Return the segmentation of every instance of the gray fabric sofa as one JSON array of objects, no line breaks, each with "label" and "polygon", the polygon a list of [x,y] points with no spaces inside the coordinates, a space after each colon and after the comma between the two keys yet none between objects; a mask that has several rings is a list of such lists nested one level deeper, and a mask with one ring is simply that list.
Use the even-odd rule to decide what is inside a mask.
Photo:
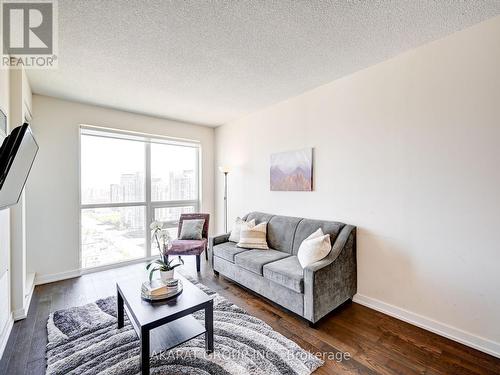
[{"label": "gray fabric sofa", "polygon": [[[268,222],[267,231],[267,240],[270,250],[243,249],[228,241],[229,233],[209,238],[209,249],[214,272],[223,275],[314,323],[347,300],[353,297],[357,289],[356,258],[356,227],[342,223],[274,215],[258,212],[252,212],[245,216],[245,220],[255,219],[257,224],[264,221]],[[327,257],[303,269],[296,256],[301,242],[320,227],[331,237],[332,249]]]}]

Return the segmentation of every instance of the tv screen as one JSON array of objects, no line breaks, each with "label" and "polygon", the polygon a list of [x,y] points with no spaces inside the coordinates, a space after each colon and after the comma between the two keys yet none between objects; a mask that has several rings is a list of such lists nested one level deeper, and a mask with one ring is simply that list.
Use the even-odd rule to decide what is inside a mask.
[{"label": "tv screen", "polygon": [[28,124],[26,123],[12,130],[10,135],[5,138],[0,149],[0,209],[16,204],[20,197],[32,165],[39,148]]}]

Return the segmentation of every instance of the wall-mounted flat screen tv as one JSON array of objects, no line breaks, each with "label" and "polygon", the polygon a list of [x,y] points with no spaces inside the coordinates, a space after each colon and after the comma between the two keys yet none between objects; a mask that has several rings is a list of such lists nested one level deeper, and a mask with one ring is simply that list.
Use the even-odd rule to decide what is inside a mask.
[{"label": "wall-mounted flat screen tv", "polygon": [[26,123],[12,130],[11,134],[5,138],[0,149],[0,210],[13,205],[18,202],[37,153],[39,148],[28,124]]}]

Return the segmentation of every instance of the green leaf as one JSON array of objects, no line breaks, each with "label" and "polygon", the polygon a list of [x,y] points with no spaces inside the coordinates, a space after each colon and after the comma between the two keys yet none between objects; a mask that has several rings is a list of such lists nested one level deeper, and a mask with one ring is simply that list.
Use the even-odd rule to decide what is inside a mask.
[{"label": "green leaf", "polygon": [[151,283],[152,279],[154,272],[158,271],[160,269],[156,267],[154,268],[150,271],[149,278],[149,279]]},{"label": "green leaf", "polygon": [[166,267],[167,265],[168,264],[164,264],[166,263],[160,260],[155,260],[157,261],[153,262],[163,267]]}]

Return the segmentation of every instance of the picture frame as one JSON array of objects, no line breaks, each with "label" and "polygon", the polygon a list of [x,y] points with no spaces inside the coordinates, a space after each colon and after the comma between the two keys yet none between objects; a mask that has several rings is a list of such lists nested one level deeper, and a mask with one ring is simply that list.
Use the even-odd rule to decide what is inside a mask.
[{"label": "picture frame", "polygon": [[313,191],[313,148],[310,147],[302,149],[277,153],[271,155],[270,166],[270,191]]}]

